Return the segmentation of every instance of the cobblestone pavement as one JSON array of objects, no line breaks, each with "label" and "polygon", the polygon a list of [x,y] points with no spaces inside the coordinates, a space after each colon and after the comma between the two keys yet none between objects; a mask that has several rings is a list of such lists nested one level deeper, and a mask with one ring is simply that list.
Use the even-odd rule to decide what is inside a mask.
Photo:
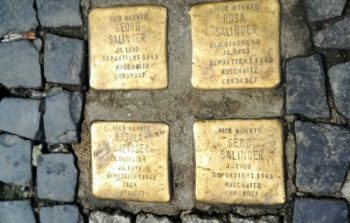
[{"label": "cobblestone pavement", "polygon": [[[248,90],[199,91],[191,88],[191,45],[189,12],[191,5],[206,1],[200,0],[0,0],[0,37],[13,31],[22,32],[33,30],[39,38],[33,41],[23,40],[0,44],[0,223],[136,223],[168,223],[172,222],[195,223],[259,223],[291,222],[344,223],[349,221],[350,177],[348,171],[350,158],[350,2],[343,0],[281,0],[281,31],[282,83],[276,89]],[[285,142],[284,146],[287,202],[283,205],[269,206],[246,206],[205,204],[194,201],[194,173],[192,123],[199,119],[270,118],[277,117],[284,120]],[[168,53],[169,85],[165,91],[114,91],[102,92],[88,89],[88,49],[87,16],[90,8],[143,4],[158,4],[168,8]],[[165,204],[104,200],[94,198],[91,191],[90,125],[93,120],[162,121],[170,125],[171,184],[172,197],[170,202]]]}]

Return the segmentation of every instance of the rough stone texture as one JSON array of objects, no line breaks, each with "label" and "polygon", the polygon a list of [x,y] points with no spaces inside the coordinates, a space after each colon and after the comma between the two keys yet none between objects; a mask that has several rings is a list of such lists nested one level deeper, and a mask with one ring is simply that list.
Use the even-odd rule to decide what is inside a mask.
[{"label": "rough stone texture", "polygon": [[114,215],[110,215],[106,213],[98,211],[91,213],[89,219],[89,223],[130,223],[132,222],[130,216],[126,216],[119,213],[115,213]]},{"label": "rough stone texture", "polygon": [[303,0],[281,0],[281,55],[283,59],[285,59],[293,57],[307,55],[312,46],[312,41],[310,37],[310,32],[305,19],[304,10],[300,10],[301,7],[304,7],[304,3]]},{"label": "rough stone texture", "polygon": [[1,134],[0,137],[0,181],[11,184],[19,185],[24,186],[29,186],[32,179],[31,164],[31,160],[32,146],[30,141],[24,140],[15,135],[5,134]]},{"label": "rough stone texture", "polygon": [[288,61],[286,67],[287,83],[286,112],[289,114],[299,114],[311,118],[329,118],[329,108],[327,102],[325,84],[325,78],[321,56],[317,54],[309,57],[301,58],[296,58]]},{"label": "rough stone texture", "polygon": [[71,93],[60,88],[52,88],[47,94],[45,101],[45,105],[44,124],[46,140],[49,144],[66,143],[73,143],[78,141],[79,135],[77,126],[81,118],[83,100],[81,92],[75,92]]},{"label": "rough stone texture", "polygon": [[320,21],[333,18],[339,16],[341,16],[346,3],[346,0],[306,0],[305,3],[307,13],[308,17],[311,22]]},{"label": "rough stone texture", "polygon": [[33,7],[34,0],[2,0],[0,3],[0,37],[10,32],[25,32],[37,27],[38,23],[36,19],[36,15],[35,11]]},{"label": "rough stone texture", "polygon": [[40,209],[40,222],[43,223],[84,223],[84,220],[80,213],[78,208],[76,206],[70,205],[57,205],[59,206],[48,207],[44,207]]},{"label": "rough stone texture", "polygon": [[342,187],[341,191],[342,197],[346,199],[349,203],[350,201],[350,172],[349,170],[345,181]]},{"label": "rough stone texture", "polygon": [[313,40],[314,44],[318,47],[325,48],[329,48],[346,49],[350,50],[350,16],[346,16],[341,20],[320,31],[317,32],[314,36]]},{"label": "rough stone texture", "polygon": [[[168,88],[160,91],[99,91],[89,90],[86,95],[83,127],[81,143],[72,146],[77,155],[80,172],[79,179],[79,198],[85,208],[119,208],[136,214],[140,212],[152,213],[158,215],[178,215],[184,210],[196,209],[205,211],[211,208],[220,211],[224,210],[231,211],[233,206],[228,205],[214,206],[216,205],[197,204],[194,199],[194,187],[193,183],[194,175],[193,144],[192,131],[194,119],[210,119],[217,118],[221,119],[242,118],[279,117],[283,115],[283,93],[281,88],[264,90],[249,90],[201,91],[193,89],[191,85],[191,40],[190,23],[188,14],[191,5],[206,1],[204,0],[193,0],[189,1],[179,0],[127,0],[123,1],[105,0],[93,0],[90,7],[102,7],[122,5],[161,4],[168,8],[168,59],[169,83]],[[137,120],[148,121],[165,122],[171,126],[169,146],[171,157],[170,161],[172,177],[171,187],[172,195],[170,202],[164,204],[122,201],[113,201],[94,198],[91,192],[91,163],[90,126],[92,122],[97,120],[112,120],[133,121]]]},{"label": "rough stone texture", "polygon": [[331,125],[324,125],[298,121],[295,125],[295,129],[297,145],[296,176],[296,185],[300,191],[318,194],[326,194],[339,192],[347,172],[350,161],[350,130],[345,128]]},{"label": "rough stone texture", "polygon": [[180,217],[182,218],[181,219],[182,223],[222,223],[222,221],[214,217],[210,217],[206,218],[200,217],[196,215],[184,215]]},{"label": "rough stone texture", "polygon": [[172,221],[166,217],[159,217],[154,215],[148,214],[139,214],[136,219],[136,223],[172,223]]},{"label": "rough stone texture", "polygon": [[35,223],[34,213],[33,211],[29,200],[24,200],[22,201],[6,201],[0,202],[0,222],[3,223]]},{"label": "rough stone texture", "polygon": [[236,217],[232,215],[230,215],[230,223],[279,223],[279,217],[275,216],[265,216],[257,218],[244,218]]},{"label": "rough stone texture", "polygon": [[337,200],[330,200],[326,199],[320,200],[305,198],[297,198],[294,205],[294,212],[293,223],[316,223],[314,222],[321,223],[349,223],[347,218],[348,214],[348,210],[347,205],[345,201]]},{"label": "rough stone texture", "polygon": [[36,38],[33,42],[34,45],[38,52],[40,52],[42,50],[43,42],[40,38]]},{"label": "rough stone texture", "polygon": [[39,126],[41,117],[41,113],[39,110],[40,100],[32,99],[10,98],[3,98],[0,102],[0,130],[1,130],[31,139],[37,139],[40,137],[39,130]]},{"label": "rough stone texture", "polygon": [[38,14],[39,20],[42,26],[47,27],[53,27],[72,26],[70,27],[77,26],[81,26],[82,22],[80,12],[80,0],[59,0],[61,1],[53,0],[36,0],[38,9]]},{"label": "rough stone texture", "polygon": [[74,163],[73,155],[69,154],[48,154],[39,156],[37,171],[37,191],[39,199],[45,199],[57,201],[69,202],[74,201],[75,195],[75,191],[77,180],[77,175],[78,173]]},{"label": "rough stone texture", "polygon": [[44,65],[44,74],[47,82],[59,83],[63,84],[82,85],[83,81],[82,73],[84,64],[84,58],[85,54],[84,45],[84,41],[76,39],[61,37],[51,34],[47,34],[45,37]]},{"label": "rough stone texture", "polygon": [[1,84],[8,88],[38,88],[42,86],[42,80],[40,67],[39,60],[39,54],[37,50],[31,42],[27,41],[14,41],[16,42],[1,43],[0,46],[0,64],[1,69],[0,72],[0,84]]},{"label": "rough stone texture", "polygon": [[350,119],[350,99],[349,101],[350,95],[350,62],[347,63],[341,64],[339,64],[334,66],[329,69],[328,72],[329,79],[331,86],[336,106],[339,112],[347,118]]}]

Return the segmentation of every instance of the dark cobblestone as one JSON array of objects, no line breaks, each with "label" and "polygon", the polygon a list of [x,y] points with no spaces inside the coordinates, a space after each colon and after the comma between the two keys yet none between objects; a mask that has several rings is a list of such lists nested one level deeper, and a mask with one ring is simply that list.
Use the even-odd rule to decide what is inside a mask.
[{"label": "dark cobblestone", "polygon": [[329,79],[331,86],[336,106],[339,112],[347,118],[350,119],[350,99],[349,101],[350,95],[350,62],[347,63],[341,64],[339,64],[334,66],[329,69],[328,72]]},{"label": "dark cobblestone", "polygon": [[15,42],[4,43],[0,44],[0,62],[1,71],[0,72],[0,83],[7,88],[40,88],[42,85],[42,80],[40,67],[39,60],[39,54],[37,50],[31,42],[27,41],[19,41]]},{"label": "dark cobblestone", "polygon": [[81,215],[78,208],[76,206],[70,205],[57,205],[59,206],[48,207],[44,207],[40,209],[40,222],[43,223],[84,223],[83,217]]},{"label": "dark cobblestone", "polygon": [[345,201],[337,200],[320,199],[320,200],[305,198],[297,198],[294,205],[294,212],[293,223],[316,223],[314,222],[321,223],[349,223],[347,218],[348,214],[348,210],[347,205]]},{"label": "dark cobblestone", "polygon": [[50,34],[46,34],[45,39],[44,74],[47,82],[51,82],[55,83],[77,85],[83,85],[83,78],[82,76],[85,52],[84,45],[84,41],[76,39],[61,37],[54,35]]},{"label": "dark cobblestone", "polygon": [[80,12],[80,0],[59,0],[61,1],[53,0],[36,0],[38,8],[38,15],[41,25],[45,27],[59,27],[68,26],[72,27],[77,26],[81,26],[82,22]]},{"label": "dark cobblestone", "polygon": [[70,154],[48,154],[39,156],[37,171],[37,191],[39,199],[44,199],[58,201],[69,202],[73,202],[75,198],[75,191],[77,180],[77,175],[78,173],[74,163],[74,157]]},{"label": "dark cobblestone", "polygon": [[3,223],[35,223],[34,213],[33,211],[29,200],[24,200],[22,201],[4,201],[0,202],[0,222]]},{"label": "dark cobblestone", "polygon": [[306,10],[308,15],[308,17],[311,22],[320,21],[333,18],[339,16],[341,16],[345,6],[346,2],[346,0],[306,0],[305,2],[306,6]]},{"label": "dark cobblestone", "polygon": [[30,141],[22,139],[17,136],[8,134],[1,134],[0,137],[0,181],[11,184],[26,186],[29,186],[32,180],[31,163],[32,146]]},{"label": "dark cobblestone", "polygon": [[297,145],[296,176],[296,185],[300,191],[318,194],[326,194],[339,192],[346,175],[350,160],[350,130],[345,128],[331,125],[314,124],[312,123],[298,121],[295,125],[295,129]]},{"label": "dark cobblestone", "polygon": [[293,59],[287,62],[286,68],[287,78],[287,87],[286,110],[287,114],[300,114],[310,118],[329,118],[329,108],[327,102],[325,84],[325,76],[321,56],[317,54],[309,57]]},{"label": "dark cobblestone", "polygon": [[73,143],[78,141],[79,136],[77,124],[81,118],[82,110],[82,94],[79,92],[75,92],[71,93],[60,88],[54,88],[49,91],[45,100],[45,105],[44,124],[46,140],[49,144],[68,143]]},{"label": "dark cobblestone", "polygon": [[0,3],[0,37],[10,32],[15,32],[13,31],[22,32],[27,31],[37,27],[38,23],[36,19],[35,11],[33,7],[34,0],[2,0]]},{"label": "dark cobblestone", "polygon": [[341,20],[316,33],[313,39],[314,43],[317,47],[326,48],[346,49],[350,50],[350,16],[347,16]]},{"label": "dark cobblestone", "polygon": [[10,98],[3,98],[0,102],[0,128],[1,130],[31,139],[38,139],[40,135],[39,134],[39,128],[41,113],[39,110],[40,100],[32,99]]}]

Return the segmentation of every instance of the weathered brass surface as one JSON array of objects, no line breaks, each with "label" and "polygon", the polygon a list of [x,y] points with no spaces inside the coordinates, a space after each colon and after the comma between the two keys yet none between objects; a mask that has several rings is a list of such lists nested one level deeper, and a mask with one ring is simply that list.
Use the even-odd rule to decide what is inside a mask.
[{"label": "weathered brass surface", "polygon": [[107,90],[128,89],[161,89],[167,87],[167,66],[166,33],[167,13],[166,8],[159,6],[132,6],[133,7],[97,8],[90,11],[89,18],[89,38],[90,60],[90,86],[95,89]]},{"label": "weathered brass surface", "polygon": [[230,1],[211,3],[206,3],[193,6],[190,13],[191,17],[192,43],[193,48],[192,55],[192,86],[199,89],[232,89],[255,88],[269,88],[277,86],[280,81],[280,8],[278,0],[245,0],[243,1]]},{"label": "weathered brass surface", "polygon": [[168,141],[169,130],[168,125],[160,123],[120,122],[94,122],[91,127],[92,161],[92,190],[95,197],[99,198],[151,202],[168,202],[170,198],[169,186]]},{"label": "weathered brass surface", "polygon": [[218,120],[216,121],[206,121],[196,122],[194,126],[196,173],[196,200],[201,202],[210,203],[242,204],[247,205],[265,205],[282,204],[285,200],[285,193],[283,163],[282,125],[279,120]]}]

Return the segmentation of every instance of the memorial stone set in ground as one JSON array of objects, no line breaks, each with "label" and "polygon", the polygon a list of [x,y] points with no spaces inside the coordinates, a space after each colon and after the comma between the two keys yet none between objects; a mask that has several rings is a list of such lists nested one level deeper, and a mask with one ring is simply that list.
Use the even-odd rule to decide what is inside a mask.
[{"label": "memorial stone set in ground", "polygon": [[348,200],[350,196],[350,174],[346,178],[350,160],[350,100],[350,52],[350,28],[349,12],[346,0],[254,0],[250,1],[152,0],[9,0],[0,2],[0,37],[13,32],[35,31],[38,38],[32,41],[24,40],[0,43],[0,78],[1,90],[0,115],[0,223],[54,223],[58,222],[77,223],[156,223],[181,222],[185,223],[294,222],[348,222]]}]

